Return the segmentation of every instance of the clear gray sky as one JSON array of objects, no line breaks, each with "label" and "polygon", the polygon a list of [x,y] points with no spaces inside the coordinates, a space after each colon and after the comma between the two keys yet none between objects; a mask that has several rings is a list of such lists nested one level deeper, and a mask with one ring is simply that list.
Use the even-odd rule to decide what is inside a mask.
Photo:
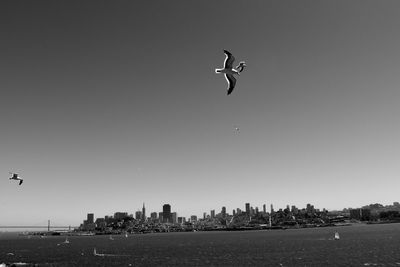
[{"label": "clear gray sky", "polygon": [[[51,219],[54,223],[78,225],[90,211],[99,217],[119,211],[133,213],[146,203],[147,211],[161,211],[163,203],[169,203],[179,216],[199,215],[226,206],[228,212],[249,202],[255,207],[273,203],[277,209],[288,204],[303,207],[309,202],[317,208],[340,209],[374,203],[390,204],[399,200],[400,146],[400,48],[400,1],[186,1],[0,1],[0,120],[1,124],[0,145],[0,224],[39,224]],[[238,61],[246,60],[248,67],[238,79],[235,90],[227,97],[225,78],[213,71],[223,65],[223,48],[232,52]],[[25,179],[22,187],[9,179],[9,171],[18,173]]]}]

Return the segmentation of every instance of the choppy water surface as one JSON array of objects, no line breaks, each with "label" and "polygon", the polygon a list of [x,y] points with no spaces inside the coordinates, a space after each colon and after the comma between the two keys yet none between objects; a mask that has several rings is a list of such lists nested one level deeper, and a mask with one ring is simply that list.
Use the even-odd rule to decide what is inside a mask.
[{"label": "choppy water surface", "polygon": [[[0,263],[24,262],[44,266],[400,266],[400,224],[390,224],[386,225],[365,225],[341,227],[286,230],[227,232],[166,233],[122,236],[113,236],[114,240],[110,240],[109,236],[75,236],[69,237],[70,244],[64,244],[65,237],[55,236],[46,238],[11,235],[6,233],[0,234]],[[333,240],[334,231],[340,232],[340,240]],[[107,254],[100,256],[95,256],[92,251],[95,247],[98,254]]]}]

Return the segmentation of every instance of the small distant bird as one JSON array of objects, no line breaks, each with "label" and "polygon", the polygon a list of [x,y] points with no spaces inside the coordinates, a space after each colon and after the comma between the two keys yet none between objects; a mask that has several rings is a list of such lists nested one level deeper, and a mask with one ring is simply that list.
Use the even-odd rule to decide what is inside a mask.
[{"label": "small distant bird", "polygon": [[19,184],[20,186],[23,182],[23,178],[22,180],[18,175],[19,174],[13,173],[10,172],[11,175],[12,173],[12,177],[8,178],[11,180],[19,180]]},{"label": "small distant bird", "polygon": [[224,53],[226,56],[224,63],[224,68],[222,69],[215,69],[216,74],[217,73],[224,73],[225,79],[227,80],[228,84],[228,90],[227,95],[231,94],[234,88],[236,83],[236,79],[234,76],[235,74],[240,75],[240,74],[246,66],[245,62],[243,61],[242,60],[236,68],[236,69],[232,67],[235,58],[229,51],[225,50],[224,49]]},{"label": "small distant bird", "polygon": [[240,131],[239,127],[235,126],[234,129],[235,132],[240,132]]}]

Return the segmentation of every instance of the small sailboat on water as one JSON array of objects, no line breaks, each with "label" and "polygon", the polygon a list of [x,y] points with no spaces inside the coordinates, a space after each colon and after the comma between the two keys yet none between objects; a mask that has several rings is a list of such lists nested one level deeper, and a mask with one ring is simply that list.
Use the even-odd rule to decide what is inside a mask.
[{"label": "small sailboat on water", "polygon": [[104,257],[105,255],[106,254],[98,253],[97,254],[96,248],[94,248],[93,255],[96,256],[100,256]]},{"label": "small sailboat on water", "polygon": [[59,246],[65,244],[69,244],[70,242],[68,239],[68,237],[66,237],[65,241],[61,243],[58,243],[57,246]]},{"label": "small sailboat on water", "polygon": [[107,257],[121,257],[130,256],[128,255],[123,255],[113,254],[97,253],[96,247],[95,249],[94,247],[93,254],[94,256]]},{"label": "small sailboat on water", "polygon": [[339,240],[340,238],[340,236],[338,232],[335,232],[334,236],[334,240]]},{"label": "small sailboat on water", "polygon": [[109,240],[114,240],[114,239],[111,234],[109,237]]}]

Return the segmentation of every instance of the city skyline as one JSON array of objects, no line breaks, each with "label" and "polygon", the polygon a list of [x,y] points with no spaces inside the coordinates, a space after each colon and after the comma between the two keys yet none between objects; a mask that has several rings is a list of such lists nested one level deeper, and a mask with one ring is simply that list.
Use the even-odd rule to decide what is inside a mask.
[{"label": "city skyline", "polygon": [[[291,204],[304,207],[308,202],[332,211],[377,202],[387,205],[396,201],[399,181],[400,91],[400,37],[397,33],[400,25],[399,1],[276,1],[161,1],[6,1],[0,1],[0,28],[2,35],[0,46],[0,89],[1,152],[0,157],[0,224],[8,225],[51,220],[67,225],[77,225],[88,211],[98,214],[110,214],[117,209],[135,212],[132,208],[145,202],[147,210],[156,210],[163,201],[188,216],[224,206],[228,212],[246,202],[259,206],[273,202],[278,208]],[[247,64],[237,81],[235,89],[228,97],[226,80],[214,71],[223,65],[225,48],[237,58],[235,66],[243,59]],[[20,186],[9,178],[9,172],[18,173],[24,181]],[[229,15],[225,16],[228,3],[230,7]]]},{"label": "city skyline", "polygon": [[[221,211],[219,212],[215,208],[208,211],[203,211],[202,215],[193,213],[187,213],[191,215],[183,215],[176,211],[172,212],[170,204],[163,204],[161,210],[163,210],[158,212],[156,211],[146,212],[145,202],[140,210],[138,207],[135,212],[122,211],[120,210],[97,217],[92,212],[86,213],[87,219],[83,220],[83,224],[71,225],[65,225],[61,226],[60,221],[55,218],[55,222],[50,220],[45,220],[38,222],[29,222],[22,225],[0,225],[0,228],[7,228],[7,231],[15,231],[15,229],[32,229],[28,226],[52,229],[50,228],[67,228],[72,229],[71,227],[77,229],[88,223],[89,224],[97,224],[98,219],[103,220],[101,221],[112,219],[122,220],[126,217],[130,217],[139,221],[149,221],[159,220],[158,223],[181,223],[195,221],[204,219],[221,217],[223,218],[243,214],[248,214],[252,216],[259,214],[267,215],[272,213],[281,212],[288,210],[292,213],[306,212],[310,212],[336,214],[353,213],[357,214],[361,210],[366,210],[370,215],[370,208],[377,209],[379,207],[386,211],[398,210],[400,206],[400,202],[396,201],[388,205],[383,205],[380,203],[372,203],[360,206],[361,207],[351,207],[335,210],[328,210],[322,207],[317,207],[310,203],[308,203],[303,207],[288,204],[284,207],[274,207],[272,203],[268,205],[263,203],[261,208],[258,206],[252,206],[251,203],[243,203],[243,208],[237,207],[228,212],[225,206],[220,207]],[[169,206],[170,213],[172,216],[169,220],[165,220],[164,215],[164,206]],[[149,217],[145,215],[149,213]],[[45,226],[45,221],[48,224]]]},{"label": "city skyline", "polygon": [[[350,214],[359,214],[361,210],[372,214],[368,206],[380,206],[385,209],[392,210],[399,210],[400,204],[398,201],[392,203],[392,205],[383,205],[379,203],[372,203],[361,207],[345,208],[342,210],[328,210],[324,208],[319,208],[308,202],[305,207],[299,207],[295,205],[290,205],[288,204],[284,207],[275,207],[274,209],[272,202],[269,206],[271,209],[267,210],[267,205],[263,204],[262,210],[257,206],[252,206],[251,203],[244,203],[244,209],[238,207],[233,209],[231,213],[227,211],[225,206],[221,207],[221,212],[216,212],[216,209],[209,210],[209,212],[203,212],[202,217],[198,214],[192,214],[189,216],[181,216],[177,211],[171,212],[171,205],[167,204],[162,204],[162,212],[157,212],[155,211],[151,212],[151,216],[145,216],[144,212],[145,208],[143,204],[142,211],[138,210],[137,209],[136,214],[129,214],[129,212],[116,212],[112,215],[105,215],[102,217],[94,217],[94,213],[87,213],[87,220],[82,222],[84,226],[87,223],[91,224],[95,223],[94,218],[99,219],[113,219],[122,220],[126,217],[130,217],[143,222],[148,220],[152,221],[156,220],[160,223],[175,223],[191,222],[204,219],[221,217],[223,218],[237,215],[246,214],[250,216],[261,214],[267,215],[288,210],[288,212],[296,214],[301,212],[312,213],[328,213],[341,214],[346,211]],[[170,218],[166,220],[165,215],[165,207],[168,206],[167,213],[174,214],[174,219]],[[181,222],[177,221],[181,219]]]},{"label": "city skyline", "polygon": [[[123,218],[119,214],[124,214],[129,217],[144,221],[148,219],[158,219],[162,222],[172,222],[170,221],[165,221],[164,215],[164,206],[169,206],[170,214],[174,213],[176,217],[174,223],[176,223],[177,218],[182,218],[187,221],[187,220],[191,221],[191,217],[195,217],[201,219],[210,218],[214,218],[218,216],[234,216],[240,213],[246,213],[252,215],[260,213],[269,214],[272,212],[282,211],[288,209],[292,212],[295,210],[299,211],[304,210],[308,210],[310,209],[317,212],[340,212],[354,210],[358,210],[370,205],[381,205],[385,207],[389,207],[393,206],[398,207],[400,206],[399,202],[396,201],[388,205],[383,205],[380,203],[371,203],[356,207],[346,207],[342,209],[333,210],[329,210],[323,207],[318,207],[311,203],[307,203],[304,207],[288,204],[283,207],[274,207],[273,203],[269,204],[265,203],[260,206],[253,206],[250,202],[243,203],[243,207],[236,207],[229,210],[224,206],[220,207],[220,212],[215,208],[207,211],[203,211],[201,214],[191,213],[184,215],[180,214],[178,210],[173,210],[171,205],[167,203],[163,204],[161,210],[153,210],[147,213],[151,216],[146,216],[144,211],[146,210],[144,203],[141,211],[138,207],[135,212],[122,211],[114,212],[112,215],[108,214],[101,217],[95,217],[98,218]],[[95,213],[87,213],[87,216],[92,215]],[[153,214],[157,216],[152,216]]]}]

